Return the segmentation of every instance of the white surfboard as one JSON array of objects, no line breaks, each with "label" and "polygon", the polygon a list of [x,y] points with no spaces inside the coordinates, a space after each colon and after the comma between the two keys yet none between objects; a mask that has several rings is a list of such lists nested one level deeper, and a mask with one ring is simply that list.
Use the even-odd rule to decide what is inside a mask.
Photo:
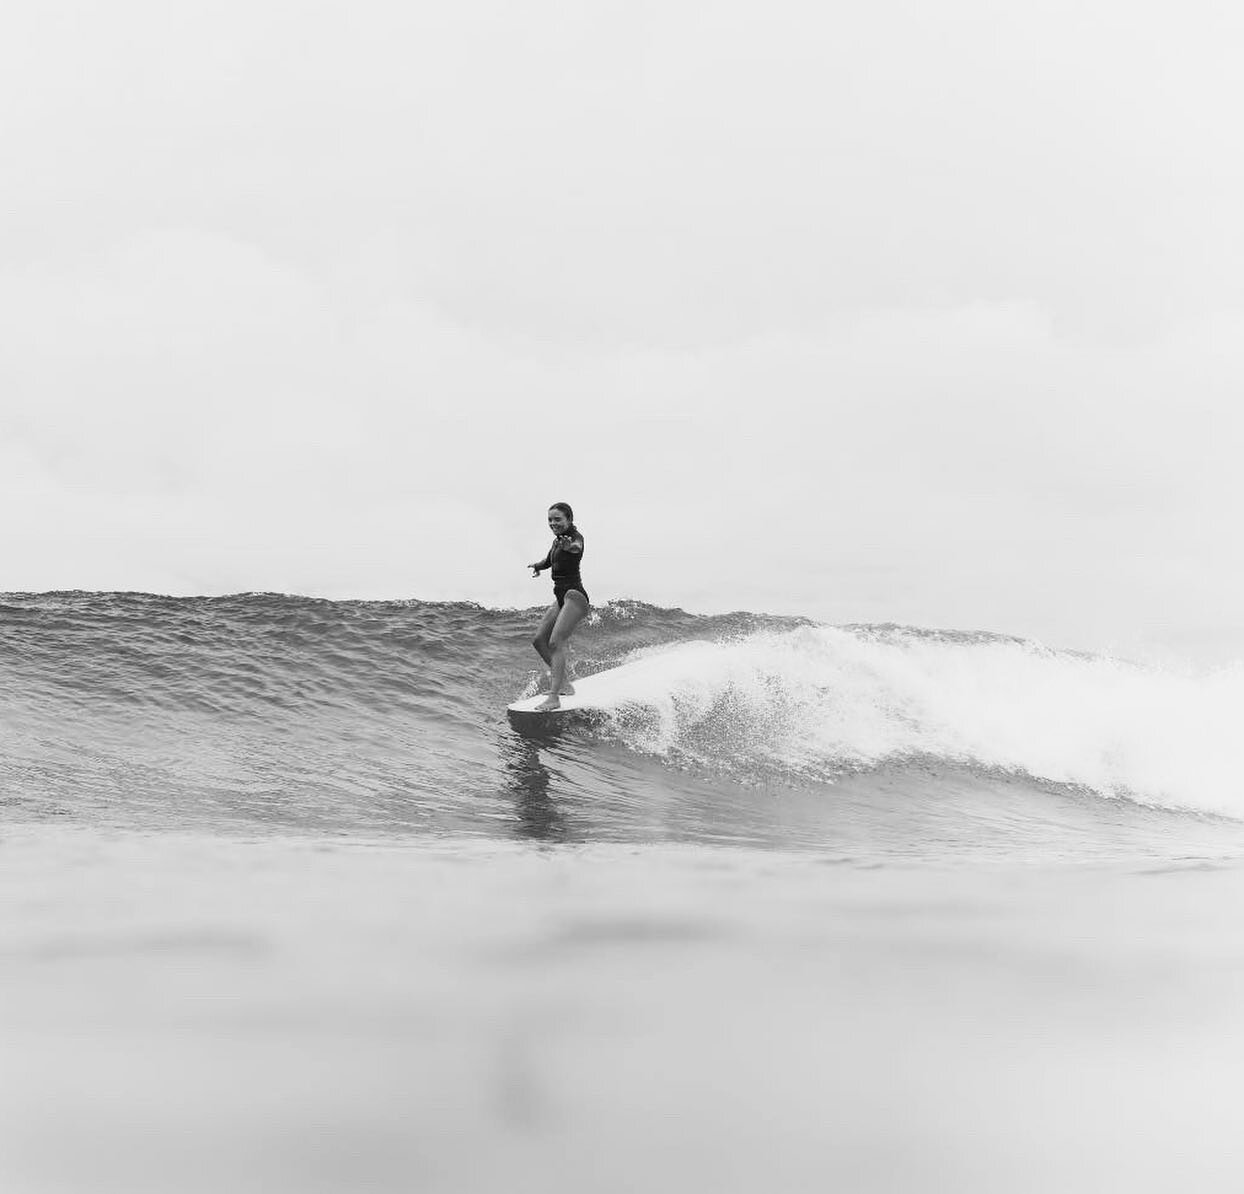
[{"label": "white surfboard", "polygon": [[575,695],[561,697],[558,709],[541,711],[537,708],[547,698],[545,693],[508,704],[507,713],[514,727],[553,726],[597,713],[660,707],[670,704],[680,691],[696,691],[702,688],[704,677],[721,676],[722,647],[716,643],[696,640],[641,655],[622,664],[574,682]]},{"label": "white surfboard", "polygon": [[581,713],[593,710],[599,711],[613,707],[629,695],[628,681],[633,671],[633,665],[624,665],[573,681],[574,695],[561,695],[558,709],[542,710],[538,708],[547,698],[546,692],[507,705],[507,713],[513,722],[530,722],[552,718],[568,713]]}]

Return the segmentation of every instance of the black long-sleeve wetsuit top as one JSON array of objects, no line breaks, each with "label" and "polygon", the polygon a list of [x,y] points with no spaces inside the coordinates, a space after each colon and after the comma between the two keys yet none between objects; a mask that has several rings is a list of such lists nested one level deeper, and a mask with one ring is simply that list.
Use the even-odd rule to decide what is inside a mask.
[{"label": "black long-sleeve wetsuit top", "polygon": [[[571,590],[576,590],[588,598],[580,577],[580,563],[584,550],[584,536],[572,525],[566,533],[555,540],[544,560],[537,567],[540,571],[551,567],[555,598],[559,606],[563,604],[565,594]],[[570,540],[569,545],[563,540]]]}]

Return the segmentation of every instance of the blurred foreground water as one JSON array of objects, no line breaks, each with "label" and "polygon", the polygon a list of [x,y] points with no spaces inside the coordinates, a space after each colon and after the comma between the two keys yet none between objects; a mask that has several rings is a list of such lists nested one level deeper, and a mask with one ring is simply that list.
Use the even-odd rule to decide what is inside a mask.
[{"label": "blurred foreground water", "polygon": [[1236,1094],[1244,1051],[1244,876],[1236,862],[989,867],[871,866],[727,847],[532,846],[473,841],[237,840],[28,826],[6,835],[0,854],[1,1189],[17,1194],[69,1191],[306,1194],[324,1191],[947,1190],[966,1191],[1236,1190],[1242,1178]]}]

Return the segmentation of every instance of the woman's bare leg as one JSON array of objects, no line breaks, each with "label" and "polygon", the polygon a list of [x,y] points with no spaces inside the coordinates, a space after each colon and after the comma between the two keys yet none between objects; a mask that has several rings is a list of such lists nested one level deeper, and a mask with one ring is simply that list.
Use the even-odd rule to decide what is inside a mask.
[{"label": "woman's bare leg", "polygon": [[573,590],[566,594],[563,607],[558,615],[549,640],[552,653],[550,691],[548,697],[537,708],[541,710],[555,709],[560,706],[559,694],[573,694],[573,688],[566,685],[565,680],[568,657],[568,646],[570,637],[579,623],[586,616],[589,608],[585,597]]},{"label": "woman's bare leg", "polygon": [[553,660],[550,637],[561,610],[555,601],[548,608],[542,618],[532,642],[534,648],[543,660],[547,666],[551,667]]}]

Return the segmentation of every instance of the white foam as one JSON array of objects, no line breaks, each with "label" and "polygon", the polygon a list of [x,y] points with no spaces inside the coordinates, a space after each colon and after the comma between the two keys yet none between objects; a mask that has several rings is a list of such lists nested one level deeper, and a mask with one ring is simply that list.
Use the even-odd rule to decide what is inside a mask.
[{"label": "white foam", "polygon": [[[1238,669],[1198,676],[1157,670],[1103,657],[1089,657],[1048,650],[1037,644],[998,638],[807,627],[787,632],[766,632],[723,643],[695,642],[635,652],[610,692],[619,731],[632,747],[663,755],[678,753],[729,765],[753,760],[803,773],[828,774],[845,766],[868,766],[917,754],[1010,771],[1171,807],[1244,817],[1240,724],[1244,719],[1244,672]],[[640,707],[644,717],[621,716]]]}]

